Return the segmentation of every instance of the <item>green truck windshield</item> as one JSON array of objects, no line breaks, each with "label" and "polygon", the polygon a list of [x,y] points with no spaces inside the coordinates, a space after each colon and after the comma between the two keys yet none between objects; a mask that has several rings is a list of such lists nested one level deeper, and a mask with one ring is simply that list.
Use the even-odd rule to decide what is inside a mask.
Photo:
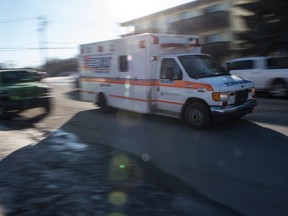
[{"label": "green truck windshield", "polygon": [[3,83],[8,83],[31,82],[35,80],[33,74],[25,71],[9,71],[5,72],[1,72],[0,75],[0,82]]},{"label": "green truck windshield", "polygon": [[181,63],[190,77],[195,79],[216,76],[221,76],[226,75],[229,73],[212,58],[208,56],[202,55],[186,55],[184,56],[180,56],[178,57]]}]

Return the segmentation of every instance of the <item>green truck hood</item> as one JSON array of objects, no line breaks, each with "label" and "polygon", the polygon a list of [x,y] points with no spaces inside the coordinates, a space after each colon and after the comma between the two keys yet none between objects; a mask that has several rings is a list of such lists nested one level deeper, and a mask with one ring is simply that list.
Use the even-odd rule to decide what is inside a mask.
[{"label": "green truck hood", "polygon": [[15,100],[31,98],[35,98],[41,96],[42,93],[43,95],[43,89],[45,89],[48,87],[40,83],[34,82],[24,82],[22,83],[0,83],[0,93],[4,94],[8,94],[9,99],[11,100]]}]

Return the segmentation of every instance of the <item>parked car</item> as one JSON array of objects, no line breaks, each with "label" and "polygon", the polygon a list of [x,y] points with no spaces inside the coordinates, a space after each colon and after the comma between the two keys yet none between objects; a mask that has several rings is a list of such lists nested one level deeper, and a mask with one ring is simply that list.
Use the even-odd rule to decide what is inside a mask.
[{"label": "parked car", "polygon": [[272,57],[264,56],[262,57],[257,57],[239,58],[230,60],[225,62],[225,67],[229,70],[231,74],[234,74],[253,81],[255,85],[257,91],[268,91],[271,95],[278,96],[288,96],[288,57]]},{"label": "parked car", "polygon": [[38,82],[36,76],[38,72],[30,70],[24,69],[16,69],[12,70],[0,70],[0,118],[8,117],[10,113],[19,112],[32,108],[43,107],[46,113],[49,113],[51,109],[51,101],[50,88]]},{"label": "parked car", "polygon": [[39,71],[37,71],[36,73],[35,71],[36,79],[40,81],[45,78],[49,76],[48,75],[47,72]]}]

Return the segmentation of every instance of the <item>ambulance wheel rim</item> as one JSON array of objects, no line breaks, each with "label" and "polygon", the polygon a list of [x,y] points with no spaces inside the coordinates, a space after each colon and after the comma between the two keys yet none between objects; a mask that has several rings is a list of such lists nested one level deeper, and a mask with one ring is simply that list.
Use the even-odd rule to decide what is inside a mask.
[{"label": "ambulance wheel rim", "polygon": [[190,113],[192,122],[196,125],[201,125],[203,122],[203,116],[202,112],[198,109],[194,108],[193,110],[192,108]]},{"label": "ambulance wheel rim", "polygon": [[211,122],[210,112],[209,111],[208,106],[201,102],[193,102],[187,106],[185,115],[187,123],[192,127],[196,129],[204,129],[209,127]]}]

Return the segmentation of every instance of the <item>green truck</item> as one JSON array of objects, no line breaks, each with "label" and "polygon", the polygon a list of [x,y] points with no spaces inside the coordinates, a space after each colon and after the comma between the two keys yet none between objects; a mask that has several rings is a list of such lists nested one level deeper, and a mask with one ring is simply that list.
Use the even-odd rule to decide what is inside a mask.
[{"label": "green truck", "polygon": [[11,69],[9,70],[0,70],[0,118],[6,118],[14,114],[28,109],[42,107],[47,114],[51,111],[51,99],[50,88],[44,85],[38,81],[37,72],[32,70],[24,69]]}]

